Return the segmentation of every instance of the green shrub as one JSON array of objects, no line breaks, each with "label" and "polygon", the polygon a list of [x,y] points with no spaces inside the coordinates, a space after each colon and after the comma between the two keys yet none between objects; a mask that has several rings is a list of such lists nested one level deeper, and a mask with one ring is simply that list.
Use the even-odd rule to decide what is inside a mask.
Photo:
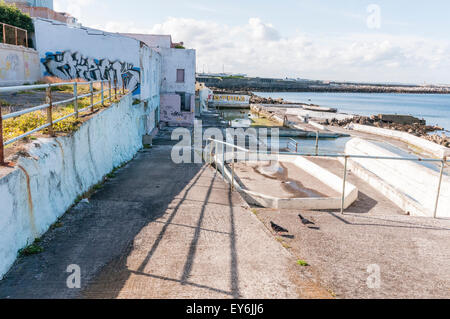
[{"label": "green shrub", "polygon": [[[2,0],[0,3],[0,22],[1,22],[20,28],[27,30],[29,33],[34,32],[34,26],[31,17],[27,14],[22,13],[17,7],[13,5],[7,4]],[[2,32],[2,28],[0,28],[0,33]]]}]

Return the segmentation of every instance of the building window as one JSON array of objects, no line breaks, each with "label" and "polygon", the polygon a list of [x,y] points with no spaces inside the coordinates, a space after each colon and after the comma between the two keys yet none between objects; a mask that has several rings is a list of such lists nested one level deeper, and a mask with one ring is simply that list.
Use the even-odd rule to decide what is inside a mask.
[{"label": "building window", "polygon": [[177,77],[176,82],[179,83],[184,83],[185,81],[185,70],[183,69],[177,69]]},{"label": "building window", "polygon": [[190,112],[191,110],[191,103],[190,94],[188,94],[184,92],[176,92],[180,97],[181,102],[180,109],[183,112]]}]

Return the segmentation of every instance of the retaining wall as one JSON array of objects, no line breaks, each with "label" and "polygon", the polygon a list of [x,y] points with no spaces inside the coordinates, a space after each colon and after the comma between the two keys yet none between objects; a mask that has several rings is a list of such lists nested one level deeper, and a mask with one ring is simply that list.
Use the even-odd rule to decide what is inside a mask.
[{"label": "retaining wall", "polygon": [[142,148],[142,137],[149,130],[148,117],[154,109],[154,105],[143,103],[132,105],[132,95],[127,95],[120,101],[87,121],[71,136],[52,138],[41,138],[29,144],[27,151],[29,156],[20,158],[15,169],[10,173],[0,179],[0,279],[6,273],[15,260],[18,250],[29,244],[46,232],[53,223],[71,207],[77,197],[85,193],[94,185],[101,181],[105,175],[121,164],[132,159],[138,150]]},{"label": "retaining wall", "polygon": [[36,50],[19,46],[0,43],[0,86],[11,86],[27,84],[31,84],[39,80],[41,75],[38,52]]}]

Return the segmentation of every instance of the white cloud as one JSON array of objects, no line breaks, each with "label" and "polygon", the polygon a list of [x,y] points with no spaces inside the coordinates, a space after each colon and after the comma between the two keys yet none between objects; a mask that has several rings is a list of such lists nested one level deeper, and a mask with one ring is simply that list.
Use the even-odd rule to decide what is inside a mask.
[{"label": "white cloud", "polygon": [[172,17],[148,29],[138,27],[131,23],[108,23],[102,26],[93,26],[111,32],[134,32],[160,34],[171,34],[175,42],[182,41],[189,47],[197,49],[197,64],[200,71],[206,66],[206,71],[219,72],[224,64],[226,72],[236,72],[259,76],[300,77],[323,79],[374,81],[427,82],[450,82],[450,76],[447,71],[450,67],[450,42],[439,42],[417,37],[404,37],[373,33],[336,36],[317,37],[297,31],[293,37],[283,37],[273,25],[258,18],[250,18],[247,23],[235,26],[210,21]]},{"label": "white cloud", "polygon": [[83,9],[93,3],[93,0],[75,0],[77,1],[69,0],[54,0],[54,10],[60,12],[66,12],[70,13],[74,17],[78,18],[82,17],[83,11]]}]

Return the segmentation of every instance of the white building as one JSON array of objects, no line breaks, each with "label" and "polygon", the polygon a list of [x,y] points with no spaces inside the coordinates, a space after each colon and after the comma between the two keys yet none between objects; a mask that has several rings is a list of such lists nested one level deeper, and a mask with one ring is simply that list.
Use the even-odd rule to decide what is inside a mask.
[{"label": "white building", "polygon": [[131,34],[122,34],[141,41],[161,54],[162,59],[161,74],[161,84],[160,121],[166,122],[170,125],[180,126],[193,125],[195,114],[195,85],[196,55],[195,50],[182,48],[182,43],[173,43],[170,35]]},{"label": "white building", "polygon": [[159,107],[160,100],[161,68],[162,58],[158,52],[136,39],[115,33],[111,33],[86,27],[72,26],[55,21],[39,18],[34,18],[35,36],[33,40],[39,55],[41,72],[42,76],[51,76],[66,80],[83,79],[87,81],[110,80],[121,88],[123,86],[133,93],[133,97],[147,103],[153,115],[147,124],[149,132],[158,124],[160,116]]}]

